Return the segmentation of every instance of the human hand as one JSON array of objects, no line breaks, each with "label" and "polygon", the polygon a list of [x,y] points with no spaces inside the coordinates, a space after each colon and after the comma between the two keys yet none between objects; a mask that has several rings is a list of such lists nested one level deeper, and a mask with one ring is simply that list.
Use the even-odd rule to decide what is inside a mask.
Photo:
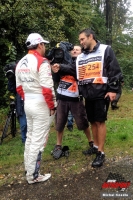
[{"label": "human hand", "polygon": [[50,116],[51,116],[55,114],[55,110],[53,109],[54,110],[50,110]]},{"label": "human hand", "polygon": [[57,73],[59,71],[60,67],[60,65],[56,63],[55,64],[51,66],[52,71],[55,73]]},{"label": "human hand", "polygon": [[108,92],[105,96],[105,98],[109,97],[110,98],[110,102],[111,101],[115,100],[116,96],[116,93],[110,92]]}]

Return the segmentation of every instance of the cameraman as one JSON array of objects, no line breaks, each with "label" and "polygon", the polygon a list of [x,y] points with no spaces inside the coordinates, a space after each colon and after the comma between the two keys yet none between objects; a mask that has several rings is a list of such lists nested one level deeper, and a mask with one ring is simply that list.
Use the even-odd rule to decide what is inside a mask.
[{"label": "cameraman", "polygon": [[8,84],[7,87],[9,91],[13,93],[16,97],[16,101],[15,103],[16,107],[16,111],[18,119],[20,126],[21,133],[22,143],[25,144],[26,138],[27,128],[27,124],[26,117],[24,109],[24,101],[20,96],[20,95],[16,93],[16,85],[15,70],[17,63],[18,62],[13,62],[8,64],[7,64],[4,69],[5,73],[6,76],[8,80]]},{"label": "cameraman", "polygon": [[[77,45],[73,46],[75,47],[70,51],[70,54],[72,58],[72,62],[76,62],[77,55],[78,56],[81,52],[81,47]],[[73,116],[71,112],[69,111],[68,115],[67,126],[68,130],[71,131],[73,130]]]},{"label": "cameraman", "polygon": [[[59,64],[55,64],[53,63],[59,63],[57,58],[55,62],[53,60],[52,72],[53,70],[53,78],[55,82],[59,82],[59,85],[57,89],[57,101],[58,107],[57,105],[56,120],[57,140],[57,142],[53,150],[53,158],[58,159],[64,155],[64,151],[63,153],[64,148],[62,148],[62,143],[64,128],[67,121],[68,113],[70,110],[75,120],[77,126],[79,130],[83,130],[87,137],[90,145],[94,142],[91,141],[91,134],[90,136],[89,126],[86,113],[85,108],[83,104],[83,100],[82,96],[80,96],[77,83],[76,78],[75,76],[70,76],[69,73],[61,71],[62,70],[55,70],[61,65]],[[72,65],[75,60],[76,59],[73,60],[70,54],[71,50],[73,50],[73,48],[67,48],[67,44],[65,50],[64,49],[64,45],[63,47],[62,42],[60,42],[60,49],[61,51],[61,48],[64,53],[64,61],[63,58],[61,64],[68,64]],[[82,52],[80,47],[80,53],[79,51],[77,55]],[[69,59],[65,59],[66,56]],[[53,55],[56,57],[56,54]],[[63,55],[63,53],[61,54],[59,55]]]}]

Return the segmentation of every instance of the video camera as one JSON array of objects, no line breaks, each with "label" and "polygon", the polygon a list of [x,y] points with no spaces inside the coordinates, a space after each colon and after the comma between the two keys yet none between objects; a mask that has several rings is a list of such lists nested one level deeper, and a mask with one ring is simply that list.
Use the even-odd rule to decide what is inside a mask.
[{"label": "video camera", "polygon": [[12,62],[8,64],[6,64],[6,65],[3,70],[4,70],[5,74],[5,76],[9,79],[15,78],[15,72],[16,62]]},{"label": "video camera", "polygon": [[74,48],[73,44],[72,44],[68,42],[62,41],[59,43],[57,43],[56,47],[52,48],[48,53],[46,57],[49,61],[50,59],[50,63],[52,64],[57,63],[65,64],[72,63],[72,59],[70,54],[69,52]]}]

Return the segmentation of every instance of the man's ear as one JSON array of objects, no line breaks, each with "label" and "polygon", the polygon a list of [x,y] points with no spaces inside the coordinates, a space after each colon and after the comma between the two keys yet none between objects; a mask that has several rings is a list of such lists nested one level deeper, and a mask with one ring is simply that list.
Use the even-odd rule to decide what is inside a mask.
[{"label": "man's ear", "polygon": [[91,33],[88,37],[87,35],[87,38],[92,38],[92,34]]},{"label": "man's ear", "polygon": [[39,43],[37,47],[39,49],[41,49],[43,44],[41,43]]}]

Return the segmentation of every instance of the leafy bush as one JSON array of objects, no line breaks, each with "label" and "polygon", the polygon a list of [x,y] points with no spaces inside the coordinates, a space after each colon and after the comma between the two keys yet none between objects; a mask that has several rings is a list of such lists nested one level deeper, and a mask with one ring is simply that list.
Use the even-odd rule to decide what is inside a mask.
[{"label": "leafy bush", "polygon": [[130,59],[126,58],[122,58],[118,60],[123,73],[124,79],[124,83],[125,87],[131,89],[133,86],[133,58]]}]

